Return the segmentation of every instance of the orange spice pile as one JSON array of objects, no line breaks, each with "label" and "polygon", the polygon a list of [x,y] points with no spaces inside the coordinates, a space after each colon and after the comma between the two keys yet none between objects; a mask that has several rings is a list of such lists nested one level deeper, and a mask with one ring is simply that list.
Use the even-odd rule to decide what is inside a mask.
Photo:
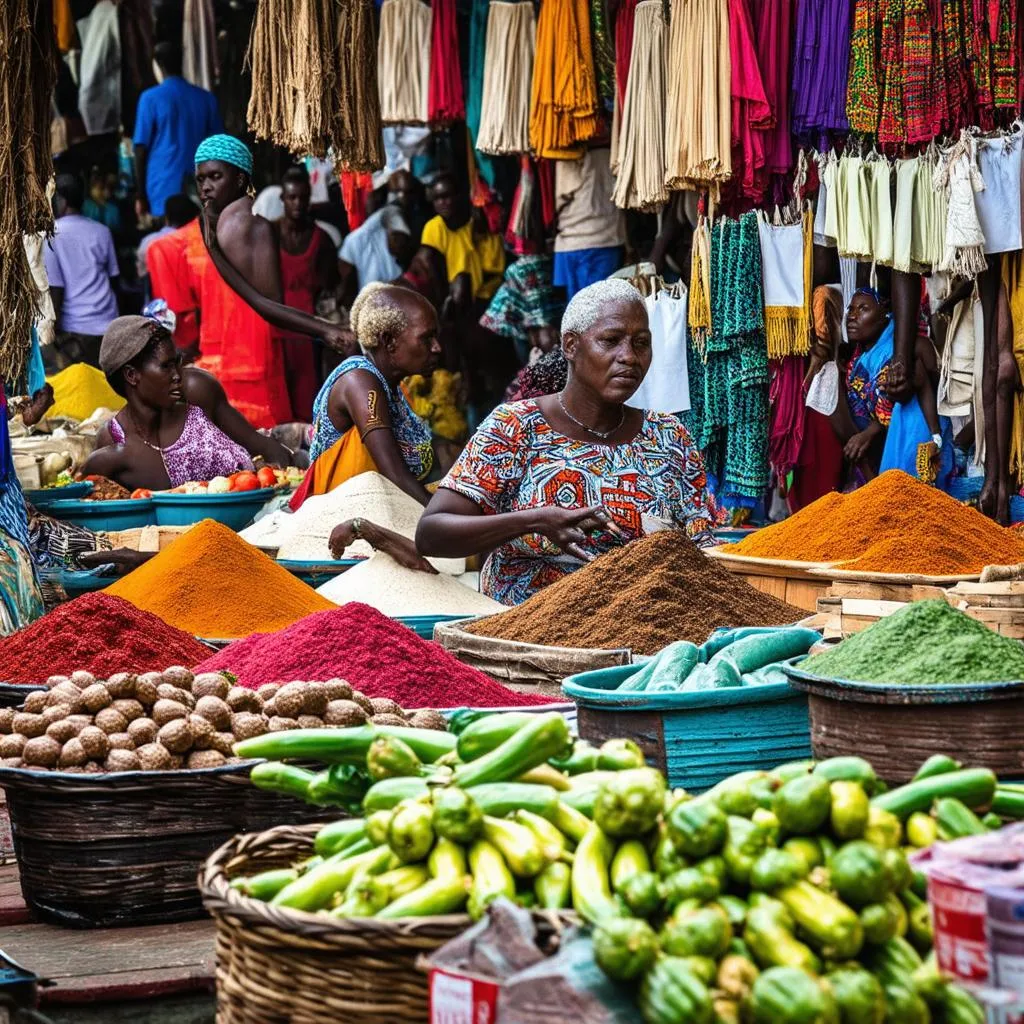
[{"label": "orange spice pile", "polygon": [[1013,564],[1024,562],[1024,539],[939,490],[918,481],[902,471],[892,469],[851,494],[829,493],[782,522],[760,530],[738,543],[724,547],[724,551],[753,557],[812,562],[841,562],[844,570],[931,575],[962,575],[978,573],[988,564]]}]

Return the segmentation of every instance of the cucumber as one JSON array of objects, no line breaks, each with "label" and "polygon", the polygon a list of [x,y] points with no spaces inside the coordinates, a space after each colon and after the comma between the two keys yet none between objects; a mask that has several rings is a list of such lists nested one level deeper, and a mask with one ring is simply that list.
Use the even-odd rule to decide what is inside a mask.
[{"label": "cucumber", "polygon": [[340,852],[366,836],[366,824],[363,818],[348,818],[332,822],[322,827],[315,837],[314,846],[316,853],[322,856],[329,856]]},{"label": "cucumber", "polygon": [[995,813],[1005,818],[1018,819],[1024,818],[1024,791],[1018,791],[1000,785],[996,790],[991,809]]},{"label": "cucumber", "polygon": [[936,799],[943,797],[953,797],[960,800],[969,808],[985,807],[991,803],[996,789],[996,775],[988,769],[963,769],[917,780],[873,798],[872,806],[893,813],[902,820],[915,811],[928,810]]},{"label": "cucumber", "polygon": [[453,783],[466,788],[485,783],[499,782],[516,778],[533,768],[570,749],[570,735],[565,720],[559,712],[549,712],[530,716],[532,720],[521,727],[499,746],[473,761],[458,767],[452,777]]},{"label": "cucumber", "polygon": [[395,900],[374,916],[378,919],[388,920],[408,917],[423,917],[456,913],[464,907],[469,897],[468,877],[454,881],[443,879],[434,879]]},{"label": "cucumber", "polygon": [[494,750],[513,735],[522,727],[535,718],[534,714],[523,712],[511,712],[503,714],[491,715],[473,722],[459,735],[456,748],[460,759],[464,762],[472,761]]},{"label": "cucumber", "polygon": [[379,781],[368,790],[363,799],[362,808],[365,816],[381,810],[390,810],[406,799],[418,799],[429,794],[428,786],[423,780],[412,777],[398,777]]},{"label": "cucumber", "polygon": [[559,795],[554,789],[548,786],[529,783],[509,782],[483,784],[469,788],[467,792],[483,813],[496,817],[504,817],[518,810],[525,810],[549,819],[555,811]]},{"label": "cucumber", "polygon": [[936,800],[933,813],[937,821],[940,839],[947,841],[968,836],[985,834],[989,831],[976,815],[958,799],[950,797],[944,797]]},{"label": "cucumber", "polygon": [[914,777],[914,781],[956,771],[962,768],[962,764],[951,757],[943,754],[935,754],[928,758],[920,767]]}]

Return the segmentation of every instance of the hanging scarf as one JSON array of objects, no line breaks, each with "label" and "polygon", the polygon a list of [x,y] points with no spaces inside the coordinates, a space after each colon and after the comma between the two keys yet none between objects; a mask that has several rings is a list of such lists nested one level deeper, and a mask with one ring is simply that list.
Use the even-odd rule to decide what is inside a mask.
[{"label": "hanging scarf", "polygon": [[432,0],[433,13],[428,96],[428,115],[430,123],[436,125],[445,125],[464,118],[466,114],[460,66],[458,32],[456,22],[455,0]]},{"label": "hanging scarf", "polygon": [[768,354],[770,359],[782,359],[787,356],[808,354],[810,345],[810,309],[808,292],[813,245],[813,225],[810,214],[805,214],[800,223],[791,225],[772,225],[763,212],[758,214],[765,303],[765,322]]}]

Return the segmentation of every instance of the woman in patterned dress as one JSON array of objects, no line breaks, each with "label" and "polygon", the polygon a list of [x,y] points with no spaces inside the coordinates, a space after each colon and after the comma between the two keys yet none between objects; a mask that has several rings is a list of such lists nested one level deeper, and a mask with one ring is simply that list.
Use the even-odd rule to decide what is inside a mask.
[{"label": "woman in patterned dress", "polygon": [[503,603],[515,605],[605,551],[642,535],[653,523],[683,529],[698,542],[705,542],[720,516],[707,487],[702,458],[677,416],[627,408],[624,403],[636,391],[651,364],[651,336],[642,296],[626,281],[609,279],[581,290],[569,303],[562,321],[562,347],[569,367],[565,387],[556,394],[500,405],[482,424],[435,494],[420,522],[416,540],[421,554],[454,557],[489,551],[482,575],[481,590]]}]

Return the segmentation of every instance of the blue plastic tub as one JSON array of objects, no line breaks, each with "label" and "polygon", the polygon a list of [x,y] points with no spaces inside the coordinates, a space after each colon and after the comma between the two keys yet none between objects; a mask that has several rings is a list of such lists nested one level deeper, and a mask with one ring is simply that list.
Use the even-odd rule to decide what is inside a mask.
[{"label": "blue plastic tub", "polygon": [[95,484],[91,481],[81,481],[59,487],[25,490],[24,495],[27,501],[37,508],[41,509],[57,501],[64,500],[79,500],[84,498],[92,492]]},{"label": "blue plastic tub", "polygon": [[351,558],[328,561],[318,560],[313,561],[281,559],[277,559],[277,564],[284,568],[305,583],[315,589],[323,585],[333,578],[365,559]]},{"label": "blue plastic tub", "polygon": [[765,770],[788,761],[811,757],[809,712],[806,695],[784,683],[693,692],[647,694],[616,692],[616,688],[638,669],[636,664],[589,671],[564,679],[562,692],[577,703],[579,735],[597,745],[613,737],[628,737],[640,744],[649,762],[664,771],[671,787],[682,787],[693,792],[702,792],[740,770]]},{"label": "blue plastic tub", "polygon": [[465,615],[438,615],[434,616],[413,616],[397,617],[397,621],[411,629],[419,636],[429,640],[433,639],[434,627],[437,623],[468,619]]},{"label": "blue plastic tub", "polygon": [[204,519],[213,519],[237,532],[249,525],[260,510],[275,493],[275,488],[263,488],[258,490],[212,494],[173,494],[166,492],[155,492],[153,498],[157,526],[190,526]]},{"label": "blue plastic tub", "polygon": [[46,506],[44,513],[57,519],[75,524],[97,532],[113,531],[154,525],[154,502],[150,499],[140,498],[110,501],[65,500],[54,502]]}]

